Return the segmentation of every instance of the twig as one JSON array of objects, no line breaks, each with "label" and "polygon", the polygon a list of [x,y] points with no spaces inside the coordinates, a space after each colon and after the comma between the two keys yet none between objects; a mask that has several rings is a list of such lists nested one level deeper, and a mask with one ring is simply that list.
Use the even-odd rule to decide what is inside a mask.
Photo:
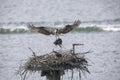
[{"label": "twig", "polygon": [[32,51],[34,58],[35,56],[35,60],[38,64],[41,63],[37,58],[37,57],[34,51],[29,47],[28,48]]},{"label": "twig", "polygon": [[36,57],[36,55],[34,51],[29,47],[28,47],[32,52],[34,57]]},{"label": "twig", "polygon": [[81,54],[85,54],[93,52],[91,51],[86,51],[88,52],[76,53],[76,55]]},{"label": "twig", "polygon": [[72,68],[72,71],[71,80],[73,80],[73,76],[74,72]]},{"label": "twig", "polygon": [[79,68],[79,80],[81,80],[81,72]]},{"label": "twig", "polygon": [[25,80],[27,74],[27,70],[24,75],[23,80]]}]

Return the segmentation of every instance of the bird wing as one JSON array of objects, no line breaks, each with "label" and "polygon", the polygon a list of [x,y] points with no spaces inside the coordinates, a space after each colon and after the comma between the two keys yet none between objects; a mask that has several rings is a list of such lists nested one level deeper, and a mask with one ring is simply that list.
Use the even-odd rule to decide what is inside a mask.
[{"label": "bird wing", "polygon": [[75,21],[72,25],[67,25],[63,28],[58,30],[58,33],[60,34],[62,34],[60,33],[65,34],[69,32],[78,27],[79,27],[79,26],[81,22],[78,20],[79,21]]},{"label": "bird wing", "polygon": [[29,27],[32,32],[36,32],[46,35],[52,35],[50,34],[54,35],[54,29],[46,27],[40,26],[42,27],[36,27],[32,25],[29,26]]},{"label": "bird wing", "polygon": [[[63,28],[59,28],[58,30],[58,28],[46,27],[42,26],[40,27],[36,27],[33,25],[28,25],[28,29],[29,27],[31,31],[41,33],[45,35],[52,35],[50,34],[54,35],[60,34],[62,34],[60,33],[65,34],[71,31],[79,26],[81,22],[78,20],[79,21],[75,21],[72,25],[67,25]],[[56,30],[57,30],[57,34],[56,34]]]}]

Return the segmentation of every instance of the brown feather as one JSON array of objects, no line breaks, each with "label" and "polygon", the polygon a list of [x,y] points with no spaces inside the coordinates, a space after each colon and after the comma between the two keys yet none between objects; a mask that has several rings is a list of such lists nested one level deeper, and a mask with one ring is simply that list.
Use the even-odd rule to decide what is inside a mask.
[{"label": "brown feather", "polygon": [[47,31],[45,27],[38,27],[38,32],[46,35],[50,35],[54,33],[52,31],[51,33],[48,29]]},{"label": "brown feather", "polygon": [[49,28],[41,26],[42,27],[32,27],[30,28],[32,32],[36,32],[41,33],[45,35],[52,35],[50,34],[54,35],[54,32],[50,30],[49,29]]},{"label": "brown feather", "polygon": [[74,24],[70,25],[66,25],[63,29],[58,30],[59,35],[61,33],[65,34],[71,31],[79,26],[81,22],[78,20],[79,21],[75,21]]},{"label": "brown feather", "polygon": [[63,28],[60,29],[58,28],[45,27],[41,26],[42,27],[36,27],[33,25],[28,25],[28,28],[32,29],[31,30],[31,31],[41,33],[45,35],[52,35],[50,34],[58,36],[58,34],[62,34],[60,33],[65,34],[71,31],[79,26],[81,22],[78,20],[79,21],[75,21],[72,25],[67,25]]}]

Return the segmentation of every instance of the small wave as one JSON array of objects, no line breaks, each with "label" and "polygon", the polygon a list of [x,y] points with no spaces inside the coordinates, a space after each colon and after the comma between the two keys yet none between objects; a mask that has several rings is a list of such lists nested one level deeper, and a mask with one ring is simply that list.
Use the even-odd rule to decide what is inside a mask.
[{"label": "small wave", "polygon": [[26,33],[30,32],[28,28],[26,27],[20,26],[22,27],[11,27],[13,28],[9,27],[4,27],[0,28],[0,34],[15,33]]},{"label": "small wave", "polygon": [[[120,31],[120,26],[115,26],[111,25],[113,26],[107,25],[99,25],[95,26],[91,25],[85,26],[86,25],[81,25],[80,27],[72,31],[73,32],[95,32],[108,31]],[[31,33],[31,32],[26,25],[24,26],[19,26],[15,27],[11,26],[13,27],[9,26],[5,27],[0,27],[0,34],[14,33]],[[61,25],[56,25],[58,26],[54,26],[57,27],[61,27]],[[63,25],[62,24],[62,26],[63,26]]]},{"label": "small wave", "polygon": [[[2,34],[15,33],[30,33],[32,32],[28,29],[24,28],[0,28],[0,33]],[[95,27],[82,27],[78,28],[72,31],[73,32],[88,32],[95,31],[93,32],[103,31],[101,28]]]},{"label": "small wave", "polygon": [[80,27],[72,31],[75,32],[98,32],[103,31],[103,29],[98,27]]}]

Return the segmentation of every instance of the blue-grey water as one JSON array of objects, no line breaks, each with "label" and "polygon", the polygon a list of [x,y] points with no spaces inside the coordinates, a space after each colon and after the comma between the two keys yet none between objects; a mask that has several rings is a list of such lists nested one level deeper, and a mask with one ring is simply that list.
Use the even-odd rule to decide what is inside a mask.
[{"label": "blue-grey water", "polygon": [[83,21],[87,21],[106,20],[116,19],[120,19],[120,0],[63,0],[65,1],[57,0],[23,0],[0,0],[0,22],[32,22],[49,21],[53,22],[56,21],[73,21],[77,19],[79,19]]},{"label": "blue-grey water", "polygon": [[[63,40],[63,48],[66,49],[71,49],[72,45],[72,43],[82,43],[85,45],[77,47],[77,52],[84,52],[89,50],[93,52],[90,52],[92,53],[86,54],[86,58],[87,58],[90,65],[92,65],[88,67],[91,73],[92,74],[86,74],[86,79],[84,75],[82,75],[82,80],[120,80],[120,38],[120,32],[82,32],[80,33],[76,32],[74,33],[69,33],[62,36],[61,37]],[[55,37],[53,36],[47,36],[37,33],[27,33],[25,34],[0,34],[0,80],[21,80],[21,77],[18,75],[16,75],[16,70],[18,70],[19,66],[29,59],[28,58],[32,56],[32,52],[27,48],[30,47],[36,52],[36,55],[40,55],[45,54],[50,52],[54,49],[58,49],[60,48],[56,48],[53,44],[54,39],[55,41]],[[45,77],[41,77],[40,74],[41,73],[35,73],[31,74],[28,74],[27,80],[45,80]],[[71,72],[69,71],[63,76],[62,80],[70,80]],[[75,69],[74,71],[74,79],[72,80],[79,80],[79,75]]]}]

